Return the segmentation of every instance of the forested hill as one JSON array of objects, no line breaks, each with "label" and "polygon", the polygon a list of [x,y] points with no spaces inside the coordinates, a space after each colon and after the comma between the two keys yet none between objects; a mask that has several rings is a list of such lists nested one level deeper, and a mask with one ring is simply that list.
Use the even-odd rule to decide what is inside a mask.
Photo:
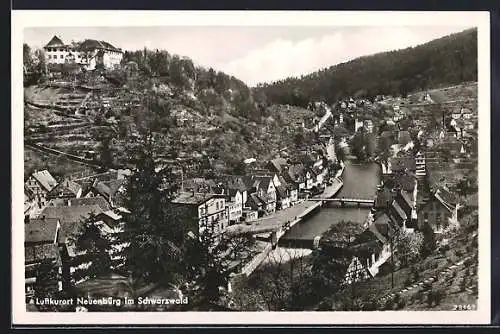
[{"label": "forested hill", "polygon": [[312,100],[324,100],[330,104],[341,98],[351,96],[370,97],[380,94],[403,95],[414,90],[418,90],[440,86],[456,84],[465,81],[477,81],[477,29],[473,28],[432,41],[425,44],[400,50],[375,54],[358,58],[348,62],[339,64],[304,76],[289,78],[268,84],[259,85],[255,90],[265,94],[269,102],[274,103],[304,106]]}]

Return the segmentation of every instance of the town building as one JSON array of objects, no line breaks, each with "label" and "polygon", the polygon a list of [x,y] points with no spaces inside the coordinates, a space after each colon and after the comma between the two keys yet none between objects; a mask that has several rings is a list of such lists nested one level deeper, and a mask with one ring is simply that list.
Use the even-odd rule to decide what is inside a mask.
[{"label": "town building", "polygon": [[171,201],[175,211],[179,214],[179,222],[183,224],[186,229],[186,234],[190,231],[199,235],[203,233],[207,229],[215,234],[223,233],[228,225],[228,221],[225,195],[206,193],[197,193],[193,191],[191,192],[180,192],[177,197]]},{"label": "town building", "polygon": [[47,202],[47,197],[48,193],[52,191],[55,186],[56,188],[57,182],[51,174],[46,170],[36,171],[28,177],[25,183],[25,187],[29,193],[28,192],[29,197],[28,198],[30,202],[32,201],[36,204],[34,209],[38,209],[38,211],[44,208]]},{"label": "town building", "polygon": [[82,186],[77,183],[68,179],[66,179],[55,186],[47,195],[47,199],[53,199],[58,198],[62,199],[79,198],[82,194]]},{"label": "town building", "polygon": [[61,291],[63,288],[63,273],[61,257],[59,251],[60,231],[61,227],[59,219],[51,219],[44,218],[40,219],[28,219],[24,226],[25,232],[24,242],[25,256],[25,286],[26,298],[29,299],[34,296],[36,283],[40,265],[47,265],[53,269],[57,274],[57,279],[52,282],[52,287],[54,291]]},{"label": "town building", "polygon": [[426,159],[424,154],[420,152],[416,152],[418,153],[415,156],[415,174],[416,176],[419,181],[423,181],[425,179],[426,173]]},{"label": "town building", "polygon": [[107,42],[91,39],[86,39],[81,42],[74,42],[67,44],[62,41],[58,36],[54,36],[44,47],[47,64],[52,65],[75,64],[79,65],[87,70],[93,70],[97,68],[113,69],[119,66],[123,58],[123,51]]},{"label": "town building", "polygon": [[240,222],[242,218],[243,214],[243,196],[241,192],[237,189],[229,189],[226,195],[227,216],[229,221],[230,225]]},{"label": "town building", "polygon": [[245,183],[251,188],[251,192],[257,194],[259,200],[264,203],[263,209],[267,215],[276,211],[276,202],[277,198],[275,185],[273,184],[274,175],[272,176],[254,176],[246,178]]},{"label": "town building", "polygon": [[284,185],[280,185],[276,187],[277,199],[278,203],[277,204],[277,209],[282,210],[289,208],[291,206],[290,193],[289,189]]},{"label": "town building", "polygon": [[420,229],[427,225],[437,234],[443,233],[444,230],[451,225],[458,224],[458,210],[460,206],[454,195],[450,193],[447,189],[441,187],[436,190],[426,203],[419,208],[419,213],[418,222]]}]

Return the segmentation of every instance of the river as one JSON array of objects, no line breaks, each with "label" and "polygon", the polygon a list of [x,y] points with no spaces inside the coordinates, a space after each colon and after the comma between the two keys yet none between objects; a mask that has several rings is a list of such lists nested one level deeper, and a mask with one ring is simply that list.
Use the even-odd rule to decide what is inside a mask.
[{"label": "river", "polygon": [[[321,209],[290,229],[282,238],[285,243],[287,239],[304,240],[311,240],[327,231],[331,225],[343,220],[364,223],[364,222],[371,208],[365,207],[350,206],[342,207],[338,204],[330,203],[326,203]],[[380,167],[377,163],[359,164],[347,161],[345,170],[342,176],[344,181],[343,187],[335,197],[340,197],[362,199],[374,199],[376,192],[376,188],[380,180]]]}]

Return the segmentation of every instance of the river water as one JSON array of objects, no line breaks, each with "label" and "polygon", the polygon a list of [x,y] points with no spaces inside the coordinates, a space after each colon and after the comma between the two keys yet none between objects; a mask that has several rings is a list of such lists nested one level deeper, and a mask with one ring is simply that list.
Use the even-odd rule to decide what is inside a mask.
[{"label": "river water", "polygon": [[[303,240],[311,240],[327,231],[331,225],[339,222],[343,220],[364,223],[364,222],[371,208],[364,206],[360,207],[354,206],[341,207],[338,203],[327,203],[317,212],[291,228],[282,238],[286,242],[287,239]],[[380,180],[380,167],[377,163],[361,164],[357,164],[347,161],[343,175],[344,183],[343,187],[335,197],[340,197],[362,199],[374,199],[376,192],[376,188]]]}]

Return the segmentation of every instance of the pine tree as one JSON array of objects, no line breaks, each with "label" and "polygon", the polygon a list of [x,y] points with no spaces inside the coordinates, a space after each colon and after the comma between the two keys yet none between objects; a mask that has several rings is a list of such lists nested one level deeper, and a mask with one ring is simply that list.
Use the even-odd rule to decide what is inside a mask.
[{"label": "pine tree", "polygon": [[[59,272],[57,267],[52,259],[41,262],[37,269],[36,278],[36,282],[34,288],[34,297],[39,299],[50,298],[57,298],[58,292],[58,282],[60,278]],[[52,305],[40,305],[39,308],[42,311],[56,311],[56,307]]]},{"label": "pine tree", "polygon": [[73,236],[78,254],[77,261],[80,263],[89,263],[88,267],[84,269],[79,269],[73,275],[78,278],[83,278],[85,277],[92,278],[104,275],[109,274],[113,265],[110,254],[111,248],[111,241],[110,236],[105,234],[101,229],[97,222],[95,215],[91,215],[84,220],[79,230]]},{"label": "pine tree", "polygon": [[126,188],[125,205],[131,213],[124,217],[124,226],[123,241],[130,243],[125,252],[126,260],[126,268],[135,276],[149,282],[154,282],[167,285],[172,280],[174,273],[180,270],[180,260],[182,256],[180,246],[184,238],[182,221],[179,220],[169,203],[169,197],[170,191],[163,189],[163,184],[169,184],[170,172],[160,168],[156,162],[152,135],[148,135],[136,147],[131,149],[130,156],[136,168],[134,173],[129,179]]}]

